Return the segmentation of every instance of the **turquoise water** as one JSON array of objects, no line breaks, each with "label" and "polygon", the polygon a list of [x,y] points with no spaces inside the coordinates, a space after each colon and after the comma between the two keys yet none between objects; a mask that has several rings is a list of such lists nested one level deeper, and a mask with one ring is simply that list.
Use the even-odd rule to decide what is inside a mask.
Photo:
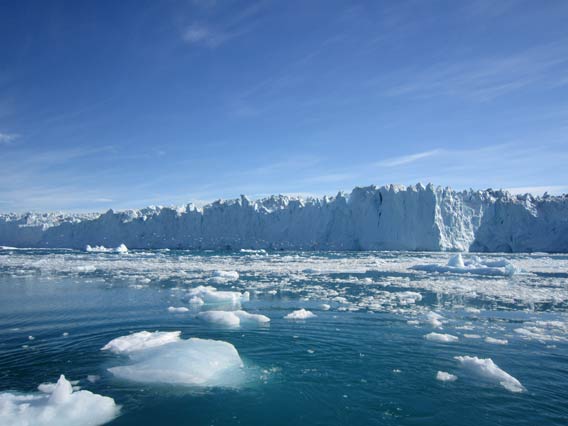
[{"label": "turquoise water", "polygon": [[[195,425],[419,425],[564,425],[568,423],[568,257],[558,255],[492,255],[483,259],[505,259],[518,269],[514,275],[481,276],[473,274],[420,272],[410,268],[424,264],[447,264],[449,253],[246,253],[163,251],[132,251],[126,255],[59,250],[0,250],[0,391],[34,392],[39,383],[56,381],[60,374],[79,382],[80,388],[113,398],[121,407],[121,414],[110,425],[190,424]],[[182,338],[197,337],[233,343],[243,360],[245,381],[231,388],[143,384],[114,378],[106,369],[121,363],[120,357],[99,349],[112,339],[142,330],[181,331]],[[188,289],[207,284],[218,289],[250,293],[250,300],[239,307],[271,318],[270,324],[232,328],[200,321],[195,314],[206,309],[231,310],[231,306],[192,306],[188,301]],[[465,355],[490,358],[503,370],[520,381],[526,390],[517,394],[463,366],[453,357]],[[308,309],[318,316],[302,321],[287,320],[282,317],[299,307]],[[456,336],[458,341],[444,344],[423,338],[431,331]],[[435,380],[438,370],[458,376],[454,383]],[[430,311],[442,316],[439,328],[428,321]],[[219,278],[219,271],[237,271],[238,279]],[[171,313],[166,308],[186,306],[189,312]],[[487,337],[498,339],[504,344],[489,343]],[[101,377],[93,382],[86,380],[88,375]]]}]

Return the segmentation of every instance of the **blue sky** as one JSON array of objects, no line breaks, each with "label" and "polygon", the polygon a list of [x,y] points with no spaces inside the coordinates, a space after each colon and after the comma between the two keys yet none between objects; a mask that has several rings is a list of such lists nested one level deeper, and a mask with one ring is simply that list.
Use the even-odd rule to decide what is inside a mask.
[{"label": "blue sky", "polygon": [[515,191],[568,193],[568,2],[563,0],[395,1],[213,1],[20,1],[0,2],[0,211],[54,210],[83,211],[203,202],[246,194],[254,198],[274,193],[323,195],[371,184],[431,182],[456,188],[511,188]]}]

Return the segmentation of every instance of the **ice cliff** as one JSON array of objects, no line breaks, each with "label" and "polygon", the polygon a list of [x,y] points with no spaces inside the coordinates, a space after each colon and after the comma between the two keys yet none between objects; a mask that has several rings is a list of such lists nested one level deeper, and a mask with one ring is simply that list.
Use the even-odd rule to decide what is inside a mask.
[{"label": "ice cliff", "polygon": [[244,196],[239,199],[215,202],[200,208],[190,204],[181,208],[150,207],[145,209],[116,212],[110,210],[103,214],[0,214],[0,245],[20,247],[53,247],[84,248],[88,245],[94,246],[117,247],[124,243],[129,248],[247,249],[391,250],[510,252],[568,252],[568,196],[550,196],[512,195],[505,191],[455,191],[450,189],[419,184],[407,187],[397,185],[357,187],[350,194],[340,193],[333,197],[303,199],[285,196],[275,196],[253,201]]}]

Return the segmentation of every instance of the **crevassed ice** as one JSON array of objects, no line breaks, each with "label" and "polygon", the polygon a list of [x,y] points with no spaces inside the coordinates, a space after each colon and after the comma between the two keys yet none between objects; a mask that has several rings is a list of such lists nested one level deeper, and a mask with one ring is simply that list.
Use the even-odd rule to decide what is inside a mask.
[{"label": "crevassed ice", "polygon": [[0,393],[0,424],[14,426],[74,426],[78,425],[91,426],[97,426],[109,422],[119,415],[120,408],[112,398],[95,394],[86,390],[74,391],[72,385],[62,374],[57,383],[50,386],[42,386],[42,393],[34,393],[28,394],[5,392]]}]

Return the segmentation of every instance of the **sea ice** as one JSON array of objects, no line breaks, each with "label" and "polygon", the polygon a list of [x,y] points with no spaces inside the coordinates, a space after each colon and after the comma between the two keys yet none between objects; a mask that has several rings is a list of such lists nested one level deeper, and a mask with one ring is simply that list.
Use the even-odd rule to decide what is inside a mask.
[{"label": "sea ice", "polygon": [[224,284],[229,282],[238,280],[239,278],[239,273],[236,271],[227,271],[219,270],[213,272],[212,276],[213,277],[209,279],[209,282],[217,284]]},{"label": "sea ice", "polygon": [[105,345],[101,350],[108,350],[117,354],[129,354],[138,351],[149,349],[179,341],[181,333],[180,331],[166,332],[154,332],[142,331],[135,333],[119,337],[112,340]]},{"label": "sea ice", "polygon": [[200,304],[199,299],[205,304],[227,304],[236,305],[249,300],[250,296],[248,292],[244,292],[242,293],[234,291],[219,291],[215,288],[210,286],[199,286],[189,290],[188,295],[190,299],[190,303]]},{"label": "sea ice", "polygon": [[489,336],[485,338],[485,342],[487,343],[494,344],[502,345],[506,345],[508,344],[508,340],[495,338]]},{"label": "sea ice", "polygon": [[235,311],[207,311],[199,313],[197,317],[202,320],[211,323],[223,326],[233,327],[237,327],[243,324],[265,324],[271,321],[269,317],[259,314],[251,314],[242,310]]},{"label": "sea ice", "polygon": [[449,372],[438,371],[436,377],[437,380],[445,382],[451,382],[456,381],[458,377],[455,375],[448,373]]},{"label": "sea ice", "polygon": [[107,369],[115,376],[123,379],[145,383],[161,383],[196,386],[212,386],[233,387],[238,385],[243,378],[243,363],[235,347],[228,342],[195,338],[191,338],[187,340],[180,340],[158,347],[136,351],[129,354],[132,364],[114,367]]},{"label": "sea ice", "polygon": [[171,313],[182,313],[187,312],[190,310],[186,307],[175,307],[171,306],[166,310]]},{"label": "sea ice", "polygon": [[77,425],[96,426],[109,422],[119,414],[120,409],[112,398],[95,394],[87,390],[74,391],[71,382],[67,381],[62,374],[57,383],[50,386],[43,384],[41,393],[28,394],[4,392],[0,393],[0,424],[14,426],[27,426],[31,425],[44,426],[73,426]]},{"label": "sea ice", "polygon": [[497,382],[506,389],[512,392],[523,392],[525,389],[517,379],[500,368],[489,358],[485,359],[481,359],[477,357],[467,356],[458,356],[453,357],[460,362],[464,367],[470,370],[480,377],[493,382]]},{"label": "sea ice", "polygon": [[310,311],[309,311],[303,308],[300,309],[292,312],[283,317],[285,318],[283,319],[294,320],[303,320],[315,317],[317,316]]},{"label": "sea ice", "polygon": [[446,265],[434,264],[418,264],[411,267],[410,269],[428,272],[441,273],[468,274],[488,276],[511,276],[519,271],[511,262],[504,260],[491,261],[482,259],[477,256],[473,256],[470,260],[464,261],[460,253],[449,259]]},{"label": "sea ice", "polygon": [[455,336],[448,334],[444,334],[432,332],[430,333],[425,335],[424,337],[426,340],[438,342],[447,343],[457,342],[460,339],[456,336]]}]

